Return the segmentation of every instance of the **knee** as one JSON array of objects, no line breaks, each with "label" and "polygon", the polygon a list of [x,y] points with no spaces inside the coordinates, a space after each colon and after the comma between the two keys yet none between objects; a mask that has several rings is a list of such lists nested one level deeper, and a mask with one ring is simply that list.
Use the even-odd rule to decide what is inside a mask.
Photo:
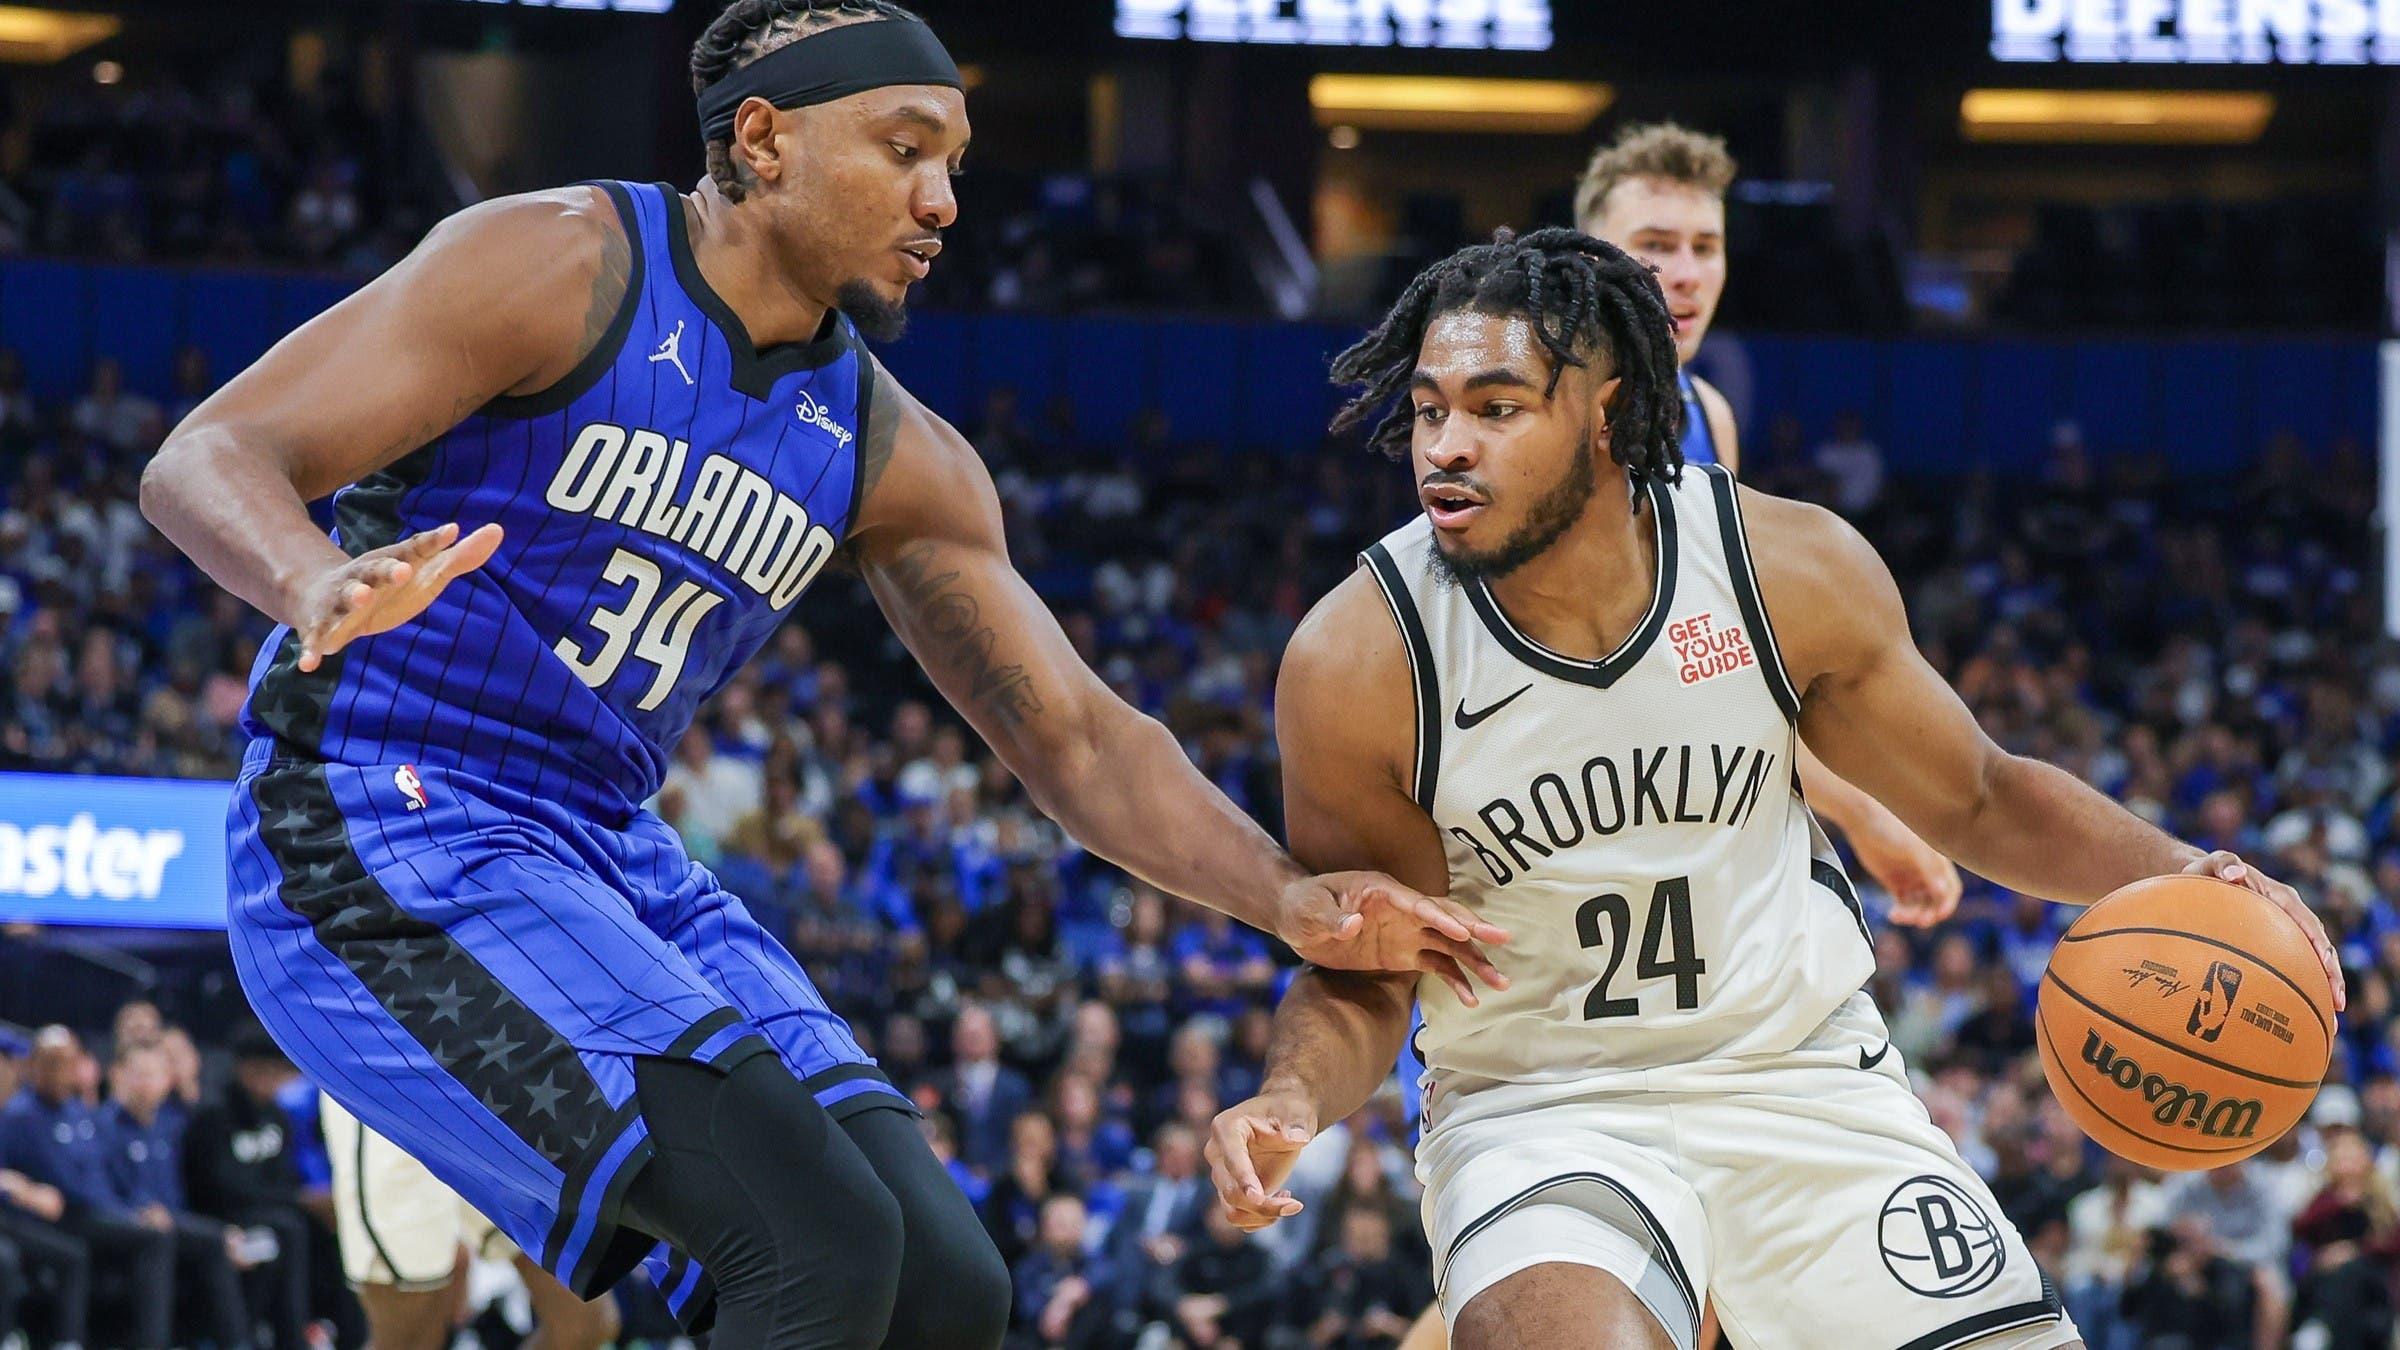
[{"label": "knee", "polygon": [[937,1274],[939,1287],[928,1289],[903,1288],[892,1318],[890,1344],[937,1350],[996,1350],[1008,1330],[1013,1291],[1008,1269],[981,1225],[969,1225],[964,1232],[945,1231],[931,1238],[912,1231],[907,1235],[913,1249],[923,1240],[926,1250],[910,1252],[911,1258]]},{"label": "knee", "polygon": [[[848,1196],[837,1241],[827,1244],[821,1231],[808,1231],[797,1225],[780,1227],[773,1237],[780,1272],[806,1271],[805,1289],[787,1285],[786,1293],[802,1293],[808,1322],[817,1335],[807,1343],[846,1350],[873,1350],[886,1344],[894,1321],[905,1238],[901,1208],[888,1192],[878,1187]],[[730,1283],[719,1278],[721,1297]],[[914,1342],[892,1340],[894,1345]]]},{"label": "knee", "polygon": [[597,1350],[617,1339],[621,1328],[621,1319],[614,1296],[605,1296],[592,1302],[575,1301],[572,1307],[552,1310],[542,1319],[542,1350]]}]

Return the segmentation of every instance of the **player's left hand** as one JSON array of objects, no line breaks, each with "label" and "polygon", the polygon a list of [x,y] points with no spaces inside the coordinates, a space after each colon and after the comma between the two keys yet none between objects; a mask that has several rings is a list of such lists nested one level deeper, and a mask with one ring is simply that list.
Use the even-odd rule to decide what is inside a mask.
[{"label": "player's left hand", "polygon": [[2346,1009],[2346,986],[2338,956],[2320,920],[2291,886],[2264,875],[2231,851],[2219,850],[2196,859],[2183,869],[2185,874],[2208,876],[2239,885],[2269,900],[2293,918],[2308,936],[2331,983],[2336,1012]]},{"label": "player's left hand", "polygon": [[1339,872],[1305,879],[1288,885],[1278,902],[1276,934],[1307,961],[1325,968],[1375,972],[1424,972],[1436,975],[1469,1007],[1479,1002],[1469,972],[1491,989],[1504,990],[1509,982],[1475,944],[1501,945],[1508,941],[1508,933],[1446,898],[1428,897],[1377,872]]},{"label": "player's left hand", "polygon": [[1893,899],[1892,922],[1911,927],[1932,927],[1954,914],[1964,889],[1958,867],[1887,810],[1878,806],[1869,820],[1857,822],[1845,832],[1862,867]]}]

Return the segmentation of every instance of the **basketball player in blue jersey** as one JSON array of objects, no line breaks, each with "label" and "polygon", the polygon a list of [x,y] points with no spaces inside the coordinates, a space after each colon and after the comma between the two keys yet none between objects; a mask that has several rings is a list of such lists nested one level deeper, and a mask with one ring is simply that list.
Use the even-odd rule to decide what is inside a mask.
[{"label": "basketball player in blue jersey", "polygon": [[[847,554],[928,674],[1044,807],[1086,846],[1155,884],[1276,933],[1321,965],[1436,972],[1469,1000],[1502,933],[1377,874],[1308,876],[1191,767],[1172,736],[1107,691],[1007,559],[994,485],[970,447],[880,370],[860,338],[897,334],[908,287],[926,276],[957,209],[950,184],[970,136],[957,69],[929,28],[883,0],[735,0],[701,37],[691,60],[710,172],[696,191],[611,182],[497,200],[449,219],[395,269],[282,342],[179,426],[143,478],[146,514],[217,580],[282,623],[261,652],[245,717],[253,739],[231,804],[231,943],[246,992],[284,1049],[339,1103],[422,1161],[576,1293],[592,1297],[645,1261],[679,1314],[729,1347],[994,1347],[1006,1324],[1009,1275],[892,1088],[790,957],[643,806],[696,710],[768,636],[834,554]],[[335,542],[312,526],[305,503],[334,493]]]},{"label": "basketball player in blue jersey", "polygon": [[[1725,395],[1690,371],[1718,309],[1728,278],[1724,198],[1737,169],[1722,140],[1670,123],[1629,125],[1597,152],[1576,188],[1577,228],[1618,247],[1656,269],[1675,327],[1684,415],[1682,449],[1687,464],[1719,464],[1738,475],[1740,465],[1737,424]],[[1893,920],[1911,926],[1931,926],[1954,913],[1963,889],[1957,868],[1878,802],[1834,774],[1803,747],[1798,767],[1811,809],[1846,837],[1861,864],[1893,898]]]}]

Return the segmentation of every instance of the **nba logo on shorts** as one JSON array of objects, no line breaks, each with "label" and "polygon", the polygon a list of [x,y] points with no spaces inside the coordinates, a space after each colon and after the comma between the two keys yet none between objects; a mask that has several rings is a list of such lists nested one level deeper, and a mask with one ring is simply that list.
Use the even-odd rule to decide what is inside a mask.
[{"label": "nba logo on shorts", "polygon": [[2187,1032],[2210,1044],[2217,1041],[2228,1018],[2243,977],[2242,969],[2223,960],[2211,963],[2187,1023]]},{"label": "nba logo on shorts", "polygon": [[1978,1292],[1995,1282],[2005,1262],[2006,1252],[1997,1227],[1976,1199],[1959,1186],[1941,1177],[1922,1175],[1903,1183],[1888,1197],[1879,1216],[1879,1242],[1885,1265],[1894,1278],[1915,1293],[1936,1298],[1955,1298]]},{"label": "nba logo on shorts", "polygon": [[402,765],[395,770],[393,776],[395,784],[407,800],[407,809],[411,811],[424,810],[428,804],[423,785],[412,765]]}]

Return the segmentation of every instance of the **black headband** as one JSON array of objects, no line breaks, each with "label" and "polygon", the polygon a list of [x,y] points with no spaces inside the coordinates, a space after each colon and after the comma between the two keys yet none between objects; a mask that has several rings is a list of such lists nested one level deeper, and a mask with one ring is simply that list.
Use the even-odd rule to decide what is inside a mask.
[{"label": "black headband", "polygon": [[964,88],[957,67],[929,26],[914,20],[884,19],[848,24],[825,30],[770,52],[709,86],[699,95],[698,110],[705,142],[730,138],[738,108],[750,97],[763,98],[782,110],[830,102],[873,89],[903,85],[932,85]]}]

